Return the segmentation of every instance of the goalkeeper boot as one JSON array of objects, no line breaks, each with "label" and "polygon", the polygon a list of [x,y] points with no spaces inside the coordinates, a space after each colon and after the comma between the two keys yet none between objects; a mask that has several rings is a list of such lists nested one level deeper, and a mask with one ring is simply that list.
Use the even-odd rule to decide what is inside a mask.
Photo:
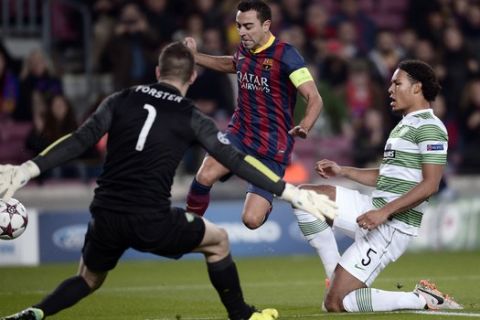
[{"label": "goalkeeper boot", "polygon": [[1,319],[2,320],[40,320],[44,319],[44,314],[42,310],[37,308],[28,308],[22,311],[12,315],[6,317]]},{"label": "goalkeeper boot", "polygon": [[451,297],[443,293],[438,290],[435,284],[427,280],[421,280],[416,286],[413,292],[421,296],[425,299],[426,303],[426,308],[431,310],[448,309],[463,309],[463,306],[458,303]]},{"label": "goalkeeper boot", "polygon": [[266,308],[261,311],[257,311],[252,314],[249,319],[250,320],[274,320],[279,318],[279,314],[277,310],[272,308]]}]

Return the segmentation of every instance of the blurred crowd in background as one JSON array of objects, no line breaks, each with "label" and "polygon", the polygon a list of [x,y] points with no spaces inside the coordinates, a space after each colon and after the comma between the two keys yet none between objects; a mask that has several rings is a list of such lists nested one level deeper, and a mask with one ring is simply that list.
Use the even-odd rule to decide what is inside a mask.
[{"label": "blurred crowd in background", "polygon": [[[480,173],[480,0],[280,0],[268,1],[273,13],[271,30],[276,37],[295,46],[305,59],[324,100],[324,111],[306,140],[297,140],[289,178],[296,183],[312,178],[314,161],[327,157],[340,163],[363,167],[378,165],[388,133],[399,120],[390,110],[387,90],[393,72],[400,60],[408,58],[420,59],[433,66],[442,84],[442,93],[433,104],[435,114],[443,120],[449,132],[449,172],[457,174]],[[146,0],[140,1],[104,0],[78,1],[87,4],[92,25],[88,39],[91,43],[94,76],[108,79],[100,91],[97,87],[81,99],[68,93],[75,92],[75,86],[66,90],[65,79],[72,75],[80,75],[86,71],[75,57],[86,55],[81,17],[72,5],[75,1],[52,1],[50,2],[52,34],[52,45],[49,54],[37,47],[21,58],[13,49],[0,43],[0,163],[18,163],[37,153],[60,137],[72,131],[93,112],[102,98],[116,90],[137,84],[155,82],[154,69],[159,51],[165,44],[191,35],[198,41],[199,51],[215,55],[228,55],[234,52],[239,43],[235,22],[237,0]],[[187,94],[202,111],[215,118],[224,128],[236,104],[236,77],[199,68],[199,77]],[[43,179],[54,177],[78,177],[86,179],[96,175],[105,150],[105,138],[98,145],[83,156],[82,160],[47,174]],[[202,158],[201,151],[193,150],[184,162],[181,172],[194,174]],[[35,10],[26,10],[25,15],[32,14],[41,26],[43,16],[39,4]],[[13,5],[0,15],[4,20],[14,16],[18,6]],[[299,98],[296,113],[297,120],[302,114],[306,104]]]}]

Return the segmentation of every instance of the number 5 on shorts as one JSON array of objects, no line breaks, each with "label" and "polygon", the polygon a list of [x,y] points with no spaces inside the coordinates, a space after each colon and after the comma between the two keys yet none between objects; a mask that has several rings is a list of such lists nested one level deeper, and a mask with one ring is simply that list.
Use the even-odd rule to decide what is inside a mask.
[{"label": "number 5 on shorts", "polygon": [[366,255],[368,259],[369,260],[363,259],[362,258],[361,262],[363,266],[368,266],[371,262],[371,254],[376,254],[377,252],[371,248],[369,248],[366,254]]}]

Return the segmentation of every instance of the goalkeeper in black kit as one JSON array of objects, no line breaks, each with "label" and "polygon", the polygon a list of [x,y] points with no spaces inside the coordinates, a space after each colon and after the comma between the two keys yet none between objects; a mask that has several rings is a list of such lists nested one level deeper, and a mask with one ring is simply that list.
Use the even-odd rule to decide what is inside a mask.
[{"label": "goalkeeper in black kit", "polygon": [[107,157],[90,207],[91,218],[85,238],[78,274],[64,281],[49,295],[40,302],[3,320],[24,319],[43,319],[75,304],[101,286],[110,270],[114,269],[122,254],[129,248],[162,256],[180,258],[184,253],[199,252],[204,254],[211,283],[217,291],[230,319],[270,320],[279,318],[277,310],[270,308],[259,311],[244,301],[237,270],[229,251],[229,241],[225,231],[205,219],[178,208],[171,207],[170,194],[175,171],[185,152],[192,144],[199,143],[215,158],[239,176],[277,195],[282,199],[321,218],[326,217],[333,218],[337,208],[327,197],[287,184],[253,157],[241,153],[229,145],[229,141],[216,127],[213,121],[199,112],[190,100],[183,97],[189,86],[195,80],[194,59],[189,49],[177,41],[164,48],[160,54],[156,74],[159,83],[132,87],[113,94],[105,99],[94,114],[75,132],[58,140],[36,157],[18,166],[0,165],[0,196],[7,201],[14,192],[42,172],[79,156],[108,132]]}]

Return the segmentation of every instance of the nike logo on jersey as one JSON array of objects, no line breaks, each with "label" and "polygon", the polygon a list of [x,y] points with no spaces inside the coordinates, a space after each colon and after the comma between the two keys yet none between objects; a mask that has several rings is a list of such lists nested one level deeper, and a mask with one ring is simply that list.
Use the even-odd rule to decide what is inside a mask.
[{"label": "nike logo on jersey", "polygon": [[354,267],[363,271],[365,271],[365,269],[359,266],[357,265],[359,264],[355,264]]}]

